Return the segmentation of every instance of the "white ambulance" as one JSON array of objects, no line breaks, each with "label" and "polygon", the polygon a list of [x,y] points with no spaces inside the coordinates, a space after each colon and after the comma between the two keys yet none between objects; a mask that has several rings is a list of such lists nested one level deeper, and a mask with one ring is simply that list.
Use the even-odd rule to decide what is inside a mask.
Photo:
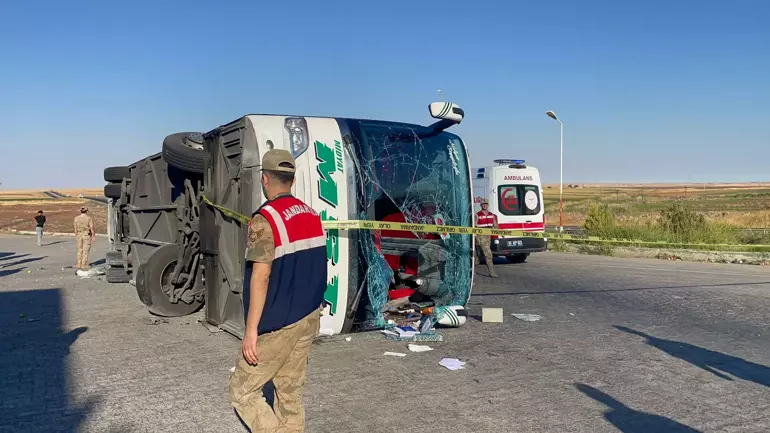
[{"label": "white ambulance", "polygon": [[[543,233],[545,232],[545,221],[542,188],[539,172],[535,167],[525,165],[525,160],[499,159],[494,161],[498,165],[474,169],[473,187],[474,197],[474,212],[480,212],[482,199],[488,200],[489,210],[497,216],[499,229],[504,229]],[[505,256],[511,263],[523,263],[530,253],[547,251],[547,238],[498,237],[493,235],[491,247],[493,256]]]}]

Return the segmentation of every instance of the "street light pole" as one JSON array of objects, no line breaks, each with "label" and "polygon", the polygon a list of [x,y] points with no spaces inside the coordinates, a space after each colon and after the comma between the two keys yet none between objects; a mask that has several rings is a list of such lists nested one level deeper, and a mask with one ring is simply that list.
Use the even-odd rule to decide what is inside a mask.
[{"label": "street light pole", "polygon": [[549,111],[545,114],[557,121],[560,125],[560,179],[559,202],[559,231],[563,233],[563,124],[561,120],[557,117],[553,111]]}]

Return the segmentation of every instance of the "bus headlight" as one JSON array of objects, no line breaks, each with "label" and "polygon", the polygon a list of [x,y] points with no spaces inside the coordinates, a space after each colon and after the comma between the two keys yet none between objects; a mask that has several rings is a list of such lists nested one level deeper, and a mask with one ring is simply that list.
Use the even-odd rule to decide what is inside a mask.
[{"label": "bus headlight", "polygon": [[309,137],[306,120],[300,117],[289,117],[285,119],[284,126],[288,133],[288,144],[289,150],[293,157],[296,158],[309,148]]}]

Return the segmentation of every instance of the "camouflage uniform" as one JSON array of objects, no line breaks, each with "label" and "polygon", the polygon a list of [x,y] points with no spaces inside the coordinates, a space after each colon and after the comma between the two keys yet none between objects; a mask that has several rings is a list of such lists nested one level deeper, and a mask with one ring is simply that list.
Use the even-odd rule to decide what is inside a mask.
[{"label": "camouflage uniform", "polygon": [[88,257],[91,245],[91,241],[93,234],[91,231],[92,218],[84,212],[74,218],[74,222],[77,248],[77,260],[76,269],[87,269],[89,265]]},{"label": "camouflage uniform", "polygon": [[[320,309],[297,322],[276,331],[258,335],[258,348],[260,355],[260,362],[256,365],[250,365],[241,354],[238,359],[235,372],[231,377],[229,383],[229,393],[231,401],[237,412],[253,433],[264,432],[304,432],[305,414],[303,402],[303,390],[307,377],[307,367],[310,347],[320,328]],[[252,219],[249,225],[246,260],[259,263],[272,264],[275,252],[274,238],[270,224],[262,215],[257,214]],[[262,388],[272,380],[275,388],[274,410],[266,403]]]}]

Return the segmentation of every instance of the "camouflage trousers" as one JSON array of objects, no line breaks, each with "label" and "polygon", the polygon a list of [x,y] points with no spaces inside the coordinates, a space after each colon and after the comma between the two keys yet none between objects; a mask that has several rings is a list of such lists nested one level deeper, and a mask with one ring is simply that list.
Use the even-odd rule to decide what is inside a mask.
[{"label": "camouflage trousers", "polygon": [[475,251],[476,255],[476,259],[475,260],[476,264],[479,264],[479,254],[478,250],[481,250],[481,252],[484,256],[485,260],[485,264],[487,265],[490,275],[496,275],[494,269],[493,260],[493,256],[491,250],[491,237],[488,235],[485,236],[481,235],[476,235],[476,242],[477,250]]},{"label": "camouflage trousers", "polygon": [[[231,402],[240,417],[253,433],[288,433],[303,432],[305,425],[305,412],[303,404],[303,392],[307,377],[309,349],[320,328],[320,310],[316,310],[301,320],[274,332],[259,335],[257,345],[261,362],[257,365],[249,365],[241,353],[239,354],[235,372],[229,380],[229,393]],[[262,389],[272,379],[275,389],[274,409],[269,406],[264,397]]]},{"label": "camouflage trousers", "polygon": [[86,233],[80,233],[76,235],[77,253],[77,262],[76,269],[84,269],[88,268],[89,264],[88,258],[91,246],[91,238],[90,234]]}]

